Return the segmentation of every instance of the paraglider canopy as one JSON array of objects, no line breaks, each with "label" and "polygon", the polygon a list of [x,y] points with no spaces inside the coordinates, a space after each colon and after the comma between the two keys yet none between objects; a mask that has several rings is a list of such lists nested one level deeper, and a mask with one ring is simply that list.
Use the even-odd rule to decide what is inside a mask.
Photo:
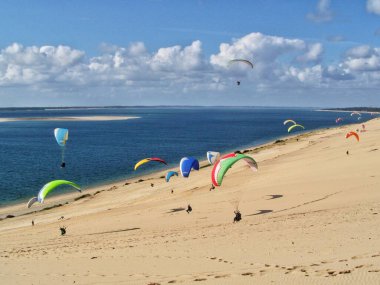
[{"label": "paraglider canopy", "polygon": [[170,171],[166,174],[165,178],[166,182],[170,182],[169,181],[172,176],[178,176],[178,173],[174,171]]},{"label": "paraglider canopy", "polygon": [[185,157],[181,159],[180,163],[180,167],[181,175],[186,178],[189,177],[190,173],[192,169],[197,170],[199,170],[199,161],[196,159],[192,157]]},{"label": "paraglider canopy", "polygon": [[211,174],[212,184],[215,186],[221,186],[224,177],[227,172],[234,164],[240,160],[242,160],[246,162],[254,172],[258,170],[258,166],[255,160],[251,157],[247,155],[238,153],[231,153],[222,157],[214,166]]},{"label": "paraglider canopy", "polygon": [[55,138],[59,146],[63,147],[65,146],[68,139],[68,133],[69,135],[68,129],[62,128],[57,128],[53,130],[55,131],[54,132]]},{"label": "paraglider canopy", "polygon": [[229,61],[229,64],[240,63],[246,64],[247,65],[251,67],[252,69],[253,67],[253,63],[247,60],[243,59],[233,59]]},{"label": "paraglider canopy", "polygon": [[361,115],[362,114],[356,111],[355,111],[351,113],[350,116],[357,115],[360,117]]},{"label": "paraglider canopy", "polygon": [[282,123],[285,125],[289,123],[293,123],[291,124],[296,125],[296,122],[293,120],[290,119],[286,120]]},{"label": "paraglider canopy", "polygon": [[137,168],[146,163],[152,161],[156,161],[164,164],[167,165],[167,163],[162,159],[154,157],[150,158],[147,158],[143,159],[136,163],[135,168],[134,166],[134,170],[137,170]]},{"label": "paraglider canopy", "polygon": [[69,185],[75,188],[80,192],[81,192],[81,189],[79,185],[73,182],[65,180],[53,180],[44,185],[40,190],[37,197],[32,197],[34,198],[30,199],[27,205],[28,209],[29,208],[37,201],[43,204],[44,200],[49,193],[56,188],[61,185]]},{"label": "paraglider canopy", "polygon": [[288,133],[289,133],[295,128],[300,128],[305,129],[304,126],[297,124],[293,125],[288,128]]},{"label": "paraglider canopy", "polygon": [[217,161],[220,159],[220,153],[218,152],[212,151],[208,151],[206,154],[208,162],[212,165]]},{"label": "paraglider canopy", "polygon": [[359,136],[356,132],[352,131],[351,131],[347,133],[345,137],[346,137],[346,139],[352,136],[354,136],[357,140],[359,143]]}]

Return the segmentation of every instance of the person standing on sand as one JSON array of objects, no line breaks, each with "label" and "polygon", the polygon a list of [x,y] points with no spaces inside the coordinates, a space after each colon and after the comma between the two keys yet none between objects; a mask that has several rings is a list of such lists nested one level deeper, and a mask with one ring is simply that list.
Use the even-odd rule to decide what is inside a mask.
[{"label": "person standing on sand", "polygon": [[239,210],[235,210],[237,211],[234,211],[235,216],[233,222],[233,223],[238,222],[242,219],[241,216],[241,214]]},{"label": "person standing on sand", "polygon": [[347,149],[346,154],[349,155],[349,151]]},{"label": "person standing on sand", "polygon": [[192,211],[192,208],[190,204],[188,204],[188,207],[186,211],[188,214]]},{"label": "person standing on sand", "polygon": [[62,227],[60,227],[61,235],[62,236],[64,236],[66,233],[66,227],[64,226]]},{"label": "person standing on sand", "polygon": [[215,186],[212,184],[209,190],[210,191],[215,189]]},{"label": "person standing on sand", "polygon": [[34,220],[32,220],[32,226],[34,226]]}]

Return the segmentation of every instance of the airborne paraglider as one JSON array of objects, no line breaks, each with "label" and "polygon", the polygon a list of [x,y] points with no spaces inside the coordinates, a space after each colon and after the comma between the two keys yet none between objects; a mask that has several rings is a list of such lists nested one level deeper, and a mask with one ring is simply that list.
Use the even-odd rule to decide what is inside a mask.
[{"label": "airborne paraglider", "polygon": [[61,167],[63,168],[65,167],[65,163],[64,159],[65,149],[66,143],[68,139],[68,135],[69,133],[68,129],[62,128],[58,128],[54,129],[54,135],[56,140],[58,144],[61,148]]},{"label": "airborne paraglider", "polygon": [[185,157],[181,159],[180,164],[180,171],[182,176],[186,178],[189,177],[191,170],[199,170],[199,161],[196,159],[192,157]]},{"label": "airborne paraglider", "polygon": [[174,171],[170,171],[166,174],[165,178],[166,182],[170,182],[169,181],[172,176],[178,176],[178,172]]},{"label": "airborne paraglider", "polygon": [[37,197],[32,198],[28,201],[27,206],[29,208],[36,202],[43,203],[47,195],[52,191],[59,186],[64,185],[69,185],[75,188],[81,193],[81,189],[79,185],[73,182],[65,180],[54,180],[44,185],[40,190]]},{"label": "airborne paraglider", "polygon": [[212,165],[220,159],[220,153],[218,152],[212,151],[208,151],[206,154],[208,162]]},{"label": "airborne paraglider", "polygon": [[231,153],[221,157],[221,158],[214,166],[211,174],[212,184],[215,186],[221,186],[224,177],[227,172],[234,164],[240,160],[244,160],[250,167],[253,171],[257,171],[258,170],[258,166],[255,160],[251,157],[244,154],[236,153]]},{"label": "airborne paraglider", "polygon": [[344,120],[340,117],[336,119],[335,122],[338,123],[343,121]]},{"label": "airborne paraglider", "polygon": [[167,165],[167,164],[163,159],[152,157],[154,158],[147,158],[143,159],[136,163],[135,167],[134,165],[134,170],[138,170],[136,169],[138,168],[142,165],[151,161],[156,161],[164,164]]},{"label": "airborne paraglider", "polygon": [[254,65],[253,67],[253,63],[248,60],[242,59],[233,59],[229,61],[229,63],[230,65],[236,63],[241,63],[245,64],[249,66],[253,69]]},{"label": "airborne paraglider", "polygon": [[288,133],[290,133],[293,129],[298,128],[306,129],[304,127],[304,126],[297,124],[293,125],[288,128]]},{"label": "airborne paraglider", "polygon": [[[244,59],[233,59],[229,61],[229,65],[232,66],[230,65],[240,64],[250,67],[252,70],[253,68],[253,63],[251,61]],[[240,80],[237,80],[236,83],[239,87],[241,83]]]},{"label": "airborne paraglider", "polygon": [[353,131],[351,131],[347,133],[345,137],[346,137],[346,139],[351,137],[351,136],[355,137],[358,142],[359,142],[360,139],[358,134],[355,132]]},{"label": "airborne paraglider", "polygon": [[296,122],[294,120],[288,119],[289,120],[285,120],[283,123],[283,125],[285,125],[289,123],[293,123],[291,124],[296,125]]},{"label": "airborne paraglider", "polygon": [[357,115],[360,117],[361,117],[361,113],[360,113],[356,111],[355,111],[351,113],[350,116]]}]

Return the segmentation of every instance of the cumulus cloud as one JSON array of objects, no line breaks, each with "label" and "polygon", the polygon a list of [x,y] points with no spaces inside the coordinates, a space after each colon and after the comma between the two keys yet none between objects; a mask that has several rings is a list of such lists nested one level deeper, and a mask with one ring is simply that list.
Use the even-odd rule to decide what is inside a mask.
[{"label": "cumulus cloud", "polygon": [[329,66],[323,69],[323,73],[322,74],[325,79],[329,79],[337,81],[353,80],[355,78],[354,76],[348,68],[344,68],[341,63],[340,65],[336,66]]},{"label": "cumulus cloud", "polygon": [[[366,88],[380,85],[380,48],[367,45],[360,45],[345,51],[340,59],[333,63],[326,64],[323,58],[324,48],[321,43],[257,33],[251,33],[239,38],[233,39],[229,42],[221,43],[217,52],[208,56],[204,55],[201,42],[196,40],[185,46],[175,45],[151,51],[141,42],[136,42],[124,47],[102,44],[99,55],[90,57],[84,52],[68,46],[25,46],[15,43],[0,50],[0,86],[27,88],[42,92],[60,94],[65,90],[69,93],[81,94],[87,90],[96,90],[92,96],[105,99],[112,94],[139,94],[140,98],[145,98],[140,94],[159,94],[164,97],[169,94],[181,102],[181,94],[216,94],[224,92],[236,92],[236,80],[242,81],[241,90],[249,86],[257,92],[279,92],[284,89],[295,90],[321,90],[328,90],[335,87],[350,89],[359,87]],[[247,65],[229,64],[230,60],[236,58],[248,59],[254,63],[254,69]]]},{"label": "cumulus cloud", "polygon": [[380,15],[380,0],[367,0],[367,4],[366,7],[368,12],[375,14]]},{"label": "cumulus cloud", "polygon": [[306,53],[298,57],[298,60],[306,62],[318,62],[322,59],[323,47],[321,43],[314,43],[316,44],[312,44],[308,45],[308,49]]},{"label": "cumulus cloud", "polygon": [[363,45],[351,49],[346,53],[346,57],[344,61],[344,65],[346,65],[350,70],[357,71],[380,71],[380,48],[373,48],[367,45]]},{"label": "cumulus cloud", "polygon": [[156,71],[164,71],[162,70],[170,71],[183,71],[194,70],[199,69],[202,65],[202,60],[201,56],[202,54],[201,45],[201,41],[194,41],[191,45],[184,48],[180,46],[176,46],[165,48],[160,48],[157,52],[152,58],[150,62],[152,69]]},{"label": "cumulus cloud", "polygon": [[318,5],[317,3],[317,8],[315,13],[311,13],[307,14],[307,18],[310,20],[317,22],[324,22],[331,21],[333,18],[333,14],[330,8],[331,2],[330,0],[319,0]]},{"label": "cumulus cloud", "polygon": [[251,33],[239,39],[235,39],[232,44],[224,43],[221,44],[219,53],[210,57],[211,64],[218,66],[226,67],[231,59],[238,58],[242,58],[252,60],[256,62],[256,59],[260,59],[261,62],[273,62],[280,56],[286,53],[304,49],[306,45],[304,41],[299,39],[288,39],[283,37],[271,36],[265,35],[261,33]]},{"label": "cumulus cloud", "polygon": [[39,47],[35,46],[28,47],[24,47],[20,44],[14,43],[1,51],[0,56],[0,85],[23,84],[31,84],[44,81],[54,80],[55,77],[63,73],[71,67],[80,63],[84,57],[84,52],[65,46],[59,46],[55,47],[51,46],[43,46]]}]

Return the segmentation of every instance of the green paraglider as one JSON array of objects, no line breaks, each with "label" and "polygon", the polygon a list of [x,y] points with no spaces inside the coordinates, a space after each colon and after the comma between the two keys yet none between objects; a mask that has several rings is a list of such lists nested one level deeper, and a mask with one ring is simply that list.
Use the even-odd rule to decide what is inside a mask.
[{"label": "green paraglider", "polygon": [[231,153],[224,156],[216,163],[215,163],[211,174],[212,184],[215,186],[220,186],[222,183],[224,177],[227,172],[234,164],[240,160],[244,160],[250,167],[252,170],[256,171],[258,170],[258,166],[255,160],[251,157],[250,156],[239,153]]},{"label": "green paraglider", "polygon": [[293,125],[288,128],[288,133],[289,133],[295,128],[300,128],[305,129],[304,126],[297,124]]},{"label": "green paraglider", "polygon": [[69,185],[75,188],[80,192],[81,192],[81,189],[79,185],[73,182],[65,180],[54,180],[44,185],[40,190],[37,197],[32,197],[34,198],[30,199],[27,205],[28,208],[30,208],[34,203],[38,201],[38,202],[43,203],[47,195],[56,188],[61,185]]}]

